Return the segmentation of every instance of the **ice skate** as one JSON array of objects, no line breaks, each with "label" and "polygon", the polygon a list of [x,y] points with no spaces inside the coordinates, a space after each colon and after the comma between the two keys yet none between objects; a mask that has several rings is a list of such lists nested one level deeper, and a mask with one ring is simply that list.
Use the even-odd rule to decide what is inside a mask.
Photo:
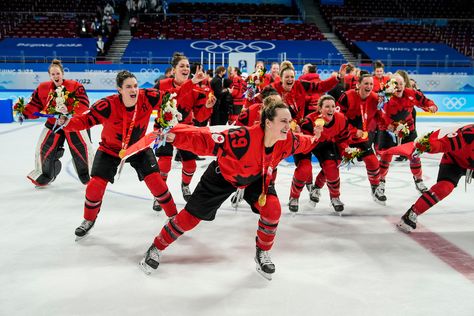
[{"label": "ice skate", "polygon": [[157,269],[159,265],[161,256],[161,251],[157,249],[155,245],[153,244],[152,244],[147,251],[142,259],[139,263],[139,266],[144,273],[148,275],[150,275],[153,271]]},{"label": "ice skate", "polygon": [[319,203],[321,193],[320,192],[321,189],[315,186],[312,186],[312,190],[310,192],[310,203],[311,203],[314,208],[318,202]]},{"label": "ice skate", "polygon": [[402,231],[406,233],[410,233],[412,230],[416,229],[417,218],[417,214],[414,212],[412,208],[410,208],[401,218],[400,222],[396,226]]},{"label": "ice skate", "polygon": [[264,278],[268,280],[272,280],[272,275],[275,271],[275,266],[272,262],[268,252],[263,250],[258,247],[256,247],[256,254],[255,259],[256,265],[256,269]]},{"label": "ice skate", "polygon": [[298,198],[291,198],[290,196],[289,203],[289,210],[294,213],[298,212],[299,205],[298,204]]},{"label": "ice skate", "polygon": [[417,190],[421,193],[428,191],[428,189],[425,184],[424,185],[423,179],[418,179],[414,178],[415,185]]},{"label": "ice skate", "polygon": [[372,196],[374,201],[379,204],[384,206],[386,205],[386,201],[387,199],[383,192],[384,190],[382,189],[380,184],[377,186],[373,185],[371,186],[372,192]]},{"label": "ice skate", "polygon": [[333,207],[335,211],[338,215],[342,215],[342,211],[344,210],[344,205],[340,199],[338,198],[340,197],[334,197],[336,198],[331,198],[331,204]]},{"label": "ice skate", "polygon": [[163,211],[162,210],[162,208],[159,202],[158,201],[158,200],[155,196],[153,204],[153,210],[157,212]]},{"label": "ice skate", "polygon": [[75,232],[76,238],[75,240],[76,242],[81,240],[88,236],[89,231],[92,229],[95,223],[95,221],[83,220],[83,221],[80,226],[76,228]]},{"label": "ice skate", "polygon": [[240,203],[243,199],[245,190],[244,188],[238,188],[234,195],[231,198],[231,204],[234,209],[237,209]]},{"label": "ice skate", "polygon": [[189,189],[189,184],[186,184],[182,183],[181,186],[183,197],[186,202],[189,200],[192,194],[190,188]]}]

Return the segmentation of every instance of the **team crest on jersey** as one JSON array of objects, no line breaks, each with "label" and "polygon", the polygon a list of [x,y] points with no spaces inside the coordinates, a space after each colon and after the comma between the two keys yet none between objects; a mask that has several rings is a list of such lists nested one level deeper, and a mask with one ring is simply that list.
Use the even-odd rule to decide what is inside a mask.
[{"label": "team crest on jersey", "polygon": [[216,143],[220,144],[224,142],[224,136],[221,134],[217,133],[213,133],[212,136],[213,141]]}]

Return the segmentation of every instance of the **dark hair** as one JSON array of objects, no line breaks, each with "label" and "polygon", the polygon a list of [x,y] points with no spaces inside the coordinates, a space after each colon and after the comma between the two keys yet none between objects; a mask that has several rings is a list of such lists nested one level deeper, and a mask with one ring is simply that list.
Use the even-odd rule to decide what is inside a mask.
[{"label": "dark hair", "polygon": [[316,73],[316,65],[310,65],[306,68],[308,69],[308,73]]},{"label": "dark hair", "polygon": [[372,78],[372,75],[368,73],[363,73],[365,74],[361,74],[359,77],[358,82],[360,83],[364,80],[362,79],[368,78]]},{"label": "dark hair", "polygon": [[223,66],[218,66],[215,70],[215,74],[220,74],[225,72],[226,70],[227,69]]},{"label": "dark hair", "polygon": [[175,68],[177,67],[178,63],[182,60],[188,60],[188,59],[184,54],[179,52],[175,52],[173,55],[171,62],[172,67]]},{"label": "dark hair", "polygon": [[383,61],[377,60],[374,62],[374,69],[380,68],[384,68],[384,64],[381,62]]},{"label": "dark hair", "polygon": [[172,67],[168,67],[166,68],[164,73],[167,74],[171,72],[172,72],[173,68]]},{"label": "dark hair", "polygon": [[129,78],[135,78],[136,80],[136,76],[130,72],[126,70],[123,70],[118,73],[116,77],[116,83],[117,87],[122,87],[124,81]]},{"label": "dark hair", "polygon": [[51,63],[48,68],[48,73],[50,73],[51,68],[54,67],[59,67],[62,73],[64,73],[64,69],[61,61],[57,59],[53,59]]},{"label": "dark hair", "polygon": [[202,66],[201,63],[197,62],[195,62],[191,64],[190,69],[190,73],[194,75],[196,72],[198,66]]},{"label": "dark hair", "polygon": [[210,69],[206,71],[206,73],[211,79],[214,75],[214,73],[212,69]]},{"label": "dark hair", "polygon": [[318,101],[317,104],[319,113],[321,111],[322,107],[324,101],[331,100],[335,102],[336,102],[334,97],[330,95],[326,94],[326,95],[321,96]]},{"label": "dark hair", "polygon": [[348,74],[354,70],[355,68],[355,66],[353,64],[349,63],[347,63],[346,66],[346,74]]},{"label": "dark hair", "polygon": [[370,73],[366,70],[360,70],[359,76],[362,76],[368,74],[366,75],[370,75]]},{"label": "dark hair", "polygon": [[268,96],[275,95],[279,95],[279,94],[273,87],[269,85],[270,86],[266,86],[260,93],[263,99],[267,98]]},{"label": "dark hair", "polygon": [[261,117],[260,121],[260,125],[263,130],[265,130],[265,126],[266,122],[267,119],[271,121],[273,121],[275,117],[277,114],[277,109],[288,109],[288,107],[283,101],[274,99],[269,102],[267,102],[266,106],[262,107]]}]

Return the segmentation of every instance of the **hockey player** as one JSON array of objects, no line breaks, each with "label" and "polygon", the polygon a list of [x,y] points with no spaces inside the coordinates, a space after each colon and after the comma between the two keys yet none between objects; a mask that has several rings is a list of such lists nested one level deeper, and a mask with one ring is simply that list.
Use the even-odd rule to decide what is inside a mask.
[{"label": "hockey player", "polygon": [[[35,169],[29,173],[27,177],[31,182],[37,186],[45,186],[53,182],[61,170],[62,165],[59,159],[64,155],[64,141],[67,141],[72,157],[73,164],[80,180],[83,184],[87,184],[90,179],[89,173],[94,155],[93,150],[89,136],[86,131],[76,132],[66,132],[62,130],[55,132],[52,131],[56,120],[55,118],[48,118],[46,122],[37,144],[35,158]],[[33,113],[40,112],[47,112],[48,105],[52,100],[52,96],[57,88],[63,86],[69,93],[73,93],[78,102],[76,106],[70,103],[66,103],[68,112],[74,111],[73,116],[78,115],[89,109],[89,100],[83,85],[76,81],[72,80],[64,79],[64,70],[61,61],[54,59],[48,69],[50,81],[40,83],[32,95],[30,102],[26,104],[24,109],[20,111],[24,118],[29,119],[35,119],[39,117]]]},{"label": "hockey player", "polygon": [[[78,240],[84,237],[94,225],[101,207],[102,201],[108,182],[113,183],[121,159],[120,154],[144,136],[153,110],[160,106],[163,92],[152,89],[139,89],[135,75],[127,71],[122,71],[117,74],[116,81],[119,93],[104,98],[96,102],[87,113],[63,121],[65,131],[76,131],[86,129],[99,124],[103,125],[100,146],[97,151],[92,168],[91,179],[86,188],[84,210],[84,221],[75,231]],[[156,200],[160,203],[169,218],[177,214],[176,206],[166,184],[159,174],[159,169],[152,149],[148,148],[125,160],[136,170],[139,181],[144,181]],[[193,86],[193,82],[189,81],[184,84]]]},{"label": "hockey player", "polygon": [[[206,121],[211,115],[216,99],[213,95],[209,96],[211,90],[202,87],[202,89],[195,85],[191,86],[187,85],[183,87],[183,85],[188,79],[190,75],[190,66],[188,58],[180,53],[174,53],[171,63],[174,71],[174,78],[169,78],[161,80],[155,85],[156,89],[173,93],[177,93],[178,110],[182,115],[183,119],[182,123],[192,125],[196,122]],[[189,186],[196,169],[196,155],[190,151],[179,150],[182,163],[182,181],[181,186],[183,198],[187,201],[191,195],[191,191]],[[155,150],[155,154],[158,158],[158,162],[161,175],[165,182],[171,169],[173,151],[173,147],[170,143],[164,146],[160,147]],[[159,203],[155,200],[152,208],[158,211],[161,210]],[[199,73],[202,73],[202,67],[197,67]]]},{"label": "hockey player", "polygon": [[217,155],[217,160],[212,162],[205,172],[184,209],[180,212],[166,224],[147,251],[140,264],[145,273],[149,274],[159,266],[161,253],[166,248],[185,232],[194,228],[201,220],[212,221],[222,203],[239,187],[246,187],[244,198],[250,205],[253,211],[260,214],[256,239],[256,257],[257,269],[266,279],[271,279],[271,275],[275,272],[275,266],[270,259],[269,252],[273,245],[281,213],[281,207],[274,186],[271,182],[273,171],[281,160],[292,154],[310,150],[313,142],[320,134],[317,130],[314,137],[297,134],[293,134],[290,129],[291,114],[286,105],[280,101],[275,101],[263,109],[260,124],[248,128],[242,127],[218,133],[212,133],[206,128],[187,128],[183,125],[178,125],[167,135],[167,141],[172,142],[176,147],[194,151],[206,155]]},{"label": "hockey player", "polygon": [[[398,133],[397,131],[402,124],[406,126],[408,134],[403,136],[395,135],[400,138],[401,143],[405,143],[410,142],[416,139],[417,135],[414,125],[412,114],[413,109],[415,105],[427,112],[435,113],[438,109],[435,103],[431,100],[425,97],[423,93],[420,91],[405,87],[405,81],[401,75],[397,74],[392,76],[396,82],[396,92],[384,106],[384,119],[385,123],[383,128],[378,132],[377,149],[384,150],[396,146],[398,142],[395,142],[389,132]],[[423,181],[422,174],[421,160],[417,155],[410,158],[410,168],[416,188],[421,194],[428,190]],[[389,154],[381,154],[380,159],[380,180],[384,184],[391,160],[393,155]]]},{"label": "hockey player", "polygon": [[317,157],[322,169],[317,177],[314,185],[311,190],[311,200],[315,203],[319,202],[320,191],[326,182],[329,189],[331,205],[337,213],[343,212],[344,206],[340,199],[340,189],[339,166],[341,160],[341,156],[340,152],[345,150],[348,146],[347,142],[350,136],[347,121],[344,115],[335,111],[335,101],[333,97],[328,95],[323,95],[318,101],[319,112],[314,112],[305,117],[301,125],[303,133],[312,135],[316,126],[321,122],[324,126],[322,133],[317,145],[307,154],[298,154],[294,156],[296,167],[294,173],[290,191],[289,208],[291,212],[298,212],[298,200],[301,192],[305,184],[312,179],[312,174],[311,155],[313,154]]},{"label": "hockey player", "polygon": [[466,175],[466,183],[470,183],[474,168],[474,124],[470,124],[444,136],[440,134],[440,129],[434,132],[424,141],[415,141],[415,148],[421,152],[436,153],[443,153],[438,172],[437,183],[433,185],[430,189],[424,192],[402,217],[400,222],[397,225],[401,230],[408,233],[416,229],[417,217],[422,214],[449,195],[457,185],[462,176]]},{"label": "hockey player", "polygon": [[[383,114],[377,107],[379,100],[377,94],[373,92],[373,77],[367,74],[364,74],[359,77],[358,89],[348,90],[341,95],[337,103],[341,111],[347,118],[351,132],[351,139],[349,143],[351,147],[355,147],[361,149],[361,154],[360,158],[365,164],[369,182],[371,186],[372,197],[374,201],[380,204],[385,205],[386,198],[384,194],[384,190],[383,183],[380,182],[380,177],[379,162],[372,148],[373,138],[373,132],[377,129],[378,125],[383,124]],[[311,197],[316,197],[318,192],[315,192]],[[317,202],[316,199],[312,202]]]}]

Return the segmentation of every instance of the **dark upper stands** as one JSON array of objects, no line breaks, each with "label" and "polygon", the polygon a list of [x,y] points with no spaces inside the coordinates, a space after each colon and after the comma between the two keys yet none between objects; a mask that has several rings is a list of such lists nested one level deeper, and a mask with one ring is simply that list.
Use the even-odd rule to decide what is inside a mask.
[{"label": "dark upper stands", "polygon": [[346,0],[345,6],[337,6],[321,5],[321,10],[326,20],[333,28],[335,32],[349,48],[355,54],[359,53],[353,42],[362,41],[444,43],[454,48],[461,53],[468,56],[474,57],[474,10],[471,1],[420,0],[416,1],[410,0],[380,0],[370,3],[351,0]]},{"label": "dark upper stands", "polygon": [[302,23],[295,8],[282,5],[270,4],[234,4],[192,3],[169,4],[169,14],[165,19],[161,16],[143,14],[139,15],[138,31],[134,34],[134,38],[143,39],[163,38],[168,39],[210,39],[233,40],[321,40],[325,38],[314,24]]}]

